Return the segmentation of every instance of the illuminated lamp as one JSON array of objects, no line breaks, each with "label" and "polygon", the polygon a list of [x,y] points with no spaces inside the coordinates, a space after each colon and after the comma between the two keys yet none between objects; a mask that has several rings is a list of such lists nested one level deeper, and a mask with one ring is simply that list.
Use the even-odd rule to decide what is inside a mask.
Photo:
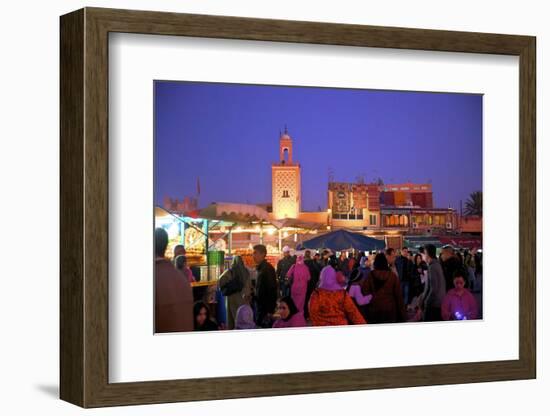
[{"label": "illuminated lamp", "polygon": [[178,223],[174,222],[168,227],[168,228],[167,232],[170,239],[172,239],[178,236],[179,234],[179,228]]}]

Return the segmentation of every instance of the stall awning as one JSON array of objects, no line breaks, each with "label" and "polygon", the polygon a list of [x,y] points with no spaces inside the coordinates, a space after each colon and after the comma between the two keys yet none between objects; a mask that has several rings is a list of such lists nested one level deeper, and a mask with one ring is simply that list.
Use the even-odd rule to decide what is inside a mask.
[{"label": "stall awning", "polygon": [[438,237],[443,245],[451,245],[454,247],[458,247],[472,249],[478,249],[482,247],[482,241],[480,237],[474,236],[448,236],[444,237]]},{"label": "stall awning", "polygon": [[406,247],[418,247],[429,244],[432,244],[438,248],[446,245],[450,245],[454,247],[468,248],[470,249],[481,248],[482,244],[481,238],[476,236],[405,236],[404,240]]},{"label": "stall awning", "polygon": [[380,250],[385,248],[385,241],[366,236],[362,234],[341,229],[339,230],[333,231],[308,240],[299,245],[298,249],[329,249],[333,251],[339,251],[353,249],[364,251]]},{"label": "stall awning", "polygon": [[428,244],[433,244],[437,248],[444,246],[440,240],[437,236],[404,236],[404,245],[410,248],[417,248],[421,246],[424,246]]},{"label": "stall awning", "polygon": [[276,220],[272,220],[270,221],[275,227],[280,229],[283,228],[298,228],[308,230],[318,230],[327,226],[323,223],[318,223],[300,220],[301,219],[287,218],[286,219]]}]

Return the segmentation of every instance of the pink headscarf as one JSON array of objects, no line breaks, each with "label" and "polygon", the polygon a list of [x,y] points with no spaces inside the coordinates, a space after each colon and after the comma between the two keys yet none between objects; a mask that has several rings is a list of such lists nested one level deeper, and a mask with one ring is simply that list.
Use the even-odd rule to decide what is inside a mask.
[{"label": "pink headscarf", "polygon": [[331,291],[335,291],[343,289],[342,284],[338,283],[337,274],[334,268],[328,265],[321,270],[319,288]]},{"label": "pink headscarf", "polygon": [[247,304],[243,304],[237,309],[236,318],[235,329],[255,329],[256,327],[254,320],[254,314],[252,308]]}]

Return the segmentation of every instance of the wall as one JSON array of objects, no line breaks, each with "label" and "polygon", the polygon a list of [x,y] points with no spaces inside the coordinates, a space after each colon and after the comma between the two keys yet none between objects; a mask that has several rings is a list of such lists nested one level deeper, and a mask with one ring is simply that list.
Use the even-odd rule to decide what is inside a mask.
[{"label": "wall", "polygon": [[469,232],[478,233],[482,232],[482,218],[478,217],[463,217],[459,222],[461,231],[464,232]]},{"label": "wall", "polygon": [[[0,102],[2,149],[0,156],[2,200],[1,211],[2,251],[0,275],[2,279],[1,317],[2,321],[1,388],[0,414],[168,415],[247,414],[279,415],[283,413],[329,415],[341,413],[345,409],[356,409],[358,413],[378,415],[399,414],[415,415],[514,414],[546,415],[550,407],[548,398],[550,362],[541,352],[548,349],[548,335],[548,308],[543,301],[550,302],[547,283],[542,278],[549,273],[548,264],[542,265],[543,237],[548,244],[549,221],[542,223],[542,212],[549,209],[548,190],[543,193],[543,182],[549,183],[548,169],[541,167],[550,161],[548,136],[543,128],[546,105],[550,97],[549,73],[550,33],[545,2],[529,1],[430,1],[354,2],[350,0],[302,2],[281,0],[220,2],[215,0],[171,1],[82,1],[54,0],[47,2],[4,2],[0,16],[2,47],[2,93]],[[311,395],[96,410],[86,412],[56,399],[58,386],[58,154],[58,60],[58,16],[84,5],[302,20],[312,20],[366,24],[536,35],[538,39],[538,165],[539,225],[538,240],[539,380],[524,381]],[[333,345],[334,353],[353,353],[354,349]],[[33,201],[40,201],[38,211]]]},{"label": "wall", "polygon": [[327,222],[327,212],[325,211],[314,211],[310,212],[301,212],[298,219],[309,222],[314,222],[324,224],[328,223]]}]

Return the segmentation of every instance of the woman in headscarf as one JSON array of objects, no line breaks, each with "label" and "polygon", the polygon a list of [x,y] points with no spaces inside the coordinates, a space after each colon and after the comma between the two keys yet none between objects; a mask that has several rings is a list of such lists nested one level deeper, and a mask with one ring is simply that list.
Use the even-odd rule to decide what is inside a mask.
[{"label": "woman in headscarf", "polygon": [[442,320],[470,320],[479,318],[477,301],[469,289],[465,288],[466,279],[463,271],[457,270],[454,274],[453,282],[454,288],[449,290],[443,300],[441,308]]},{"label": "woman in headscarf", "polygon": [[374,270],[370,272],[367,278],[362,285],[362,289],[363,294],[371,294],[373,297],[369,304],[368,311],[369,323],[383,323],[406,322],[406,310],[404,304],[403,297],[398,277],[395,273],[391,271],[385,254],[379,252],[374,259]]},{"label": "woman in headscarf", "polygon": [[244,263],[241,256],[234,256],[232,263],[229,269],[224,272],[220,277],[219,282],[219,286],[223,294],[226,298],[227,324],[227,329],[233,329],[235,326],[235,322],[238,308],[244,304],[243,295],[249,293],[251,284],[249,272]]},{"label": "woman in headscarf", "polygon": [[189,268],[187,263],[187,259],[185,255],[179,255],[174,258],[174,265],[176,269],[177,270],[185,276],[189,283],[191,283],[195,282],[195,279],[190,268]]},{"label": "woman in headscarf", "polygon": [[365,324],[366,322],[362,315],[355,305],[352,299],[338,280],[336,270],[329,265],[323,268],[320,275],[320,282],[319,287],[312,294],[309,303],[309,308],[310,318],[314,326],[326,326],[356,324]]},{"label": "woman in headscarf", "polygon": [[287,273],[287,279],[289,277],[291,297],[299,312],[303,312],[308,285],[308,283],[311,277],[310,274],[309,269],[304,262],[304,257],[301,255],[297,257],[296,263],[292,265]]},{"label": "woman in headscarf", "polygon": [[280,317],[280,318],[275,321],[272,328],[302,327],[308,326],[304,318],[302,311],[299,311],[293,300],[292,296],[286,296],[278,299],[277,311]]},{"label": "woman in headscarf", "polygon": [[245,293],[243,296],[243,304],[237,309],[235,323],[235,329],[239,330],[246,329],[257,329],[255,322],[254,312],[250,304],[252,298],[250,293]]},{"label": "woman in headscarf", "polygon": [[194,304],[193,310],[194,318],[194,331],[207,331],[218,330],[218,325],[211,319],[210,314],[210,310],[204,301],[199,301]]}]

